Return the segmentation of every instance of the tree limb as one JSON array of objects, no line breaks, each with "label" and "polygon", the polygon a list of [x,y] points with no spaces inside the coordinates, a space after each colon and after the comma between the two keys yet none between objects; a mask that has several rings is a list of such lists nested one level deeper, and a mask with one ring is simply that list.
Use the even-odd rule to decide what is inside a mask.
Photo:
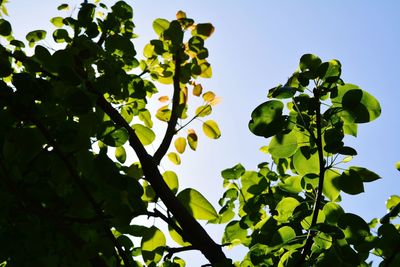
[{"label": "tree limb", "polygon": [[178,118],[178,111],[180,99],[180,83],[181,61],[179,57],[179,50],[174,57],[175,69],[173,80],[174,94],[173,92],[172,107],[171,116],[163,139],[159,147],[153,156],[154,162],[158,165],[168,150],[172,141],[173,136],[177,133],[175,128],[177,124]]}]

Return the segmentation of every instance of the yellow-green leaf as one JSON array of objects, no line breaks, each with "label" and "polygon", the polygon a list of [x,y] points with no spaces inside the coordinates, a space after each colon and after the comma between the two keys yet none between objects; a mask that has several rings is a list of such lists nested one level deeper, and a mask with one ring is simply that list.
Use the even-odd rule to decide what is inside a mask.
[{"label": "yellow-green leaf", "polygon": [[166,239],[162,231],[160,231],[157,227],[153,226],[152,225],[145,233],[141,241],[141,247],[143,260],[145,261],[146,265],[148,265],[152,263],[158,263],[162,258],[162,256],[164,252],[166,244]]},{"label": "yellow-green leaf", "polygon": [[218,214],[214,208],[210,203],[201,193],[196,190],[191,188],[187,188],[180,192],[177,197],[193,216],[195,219],[202,220],[213,220],[218,218]]},{"label": "yellow-green leaf", "polygon": [[206,136],[207,136],[212,139],[218,139],[221,135],[220,129],[219,128],[217,124],[214,120],[209,120],[203,123],[203,130]]},{"label": "yellow-green leaf", "polygon": [[126,160],[126,151],[123,146],[122,146],[115,148],[115,156],[118,161],[123,164]]},{"label": "yellow-green leaf", "polygon": [[186,139],[182,137],[180,137],[176,139],[174,143],[176,149],[178,153],[182,154],[183,153],[184,153],[186,146]]},{"label": "yellow-green leaf", "polygon": [[155,139],[155,135],[153,131],[149,128],[140,124],[133,124],[132,127],[137,135],[139,139],[144,146],[151,144],[154,140]]},{"label": "yellow-green leaf", "polygon": [[177,165],[180,165],[181,164],[181,160],[179,155],[178,154],[174,152],[171,152],[167,154],[169,160],[173,163]]},{"label": "yellow-green leaf", "polygon": [[194,151],[196,150],[198,142],[198,138],[197,135],[194,130],[189,130],[187,138],[188,143],[190,148]]},{"label": "yellow-green leaf", "polygon": [[50,21],[54,26],[58,27],[62,27],[64,25],[63,20],[63,18],[61,17],[53,17]]},{"label": "yellow-green leaf", "polygon": [[164,180],[173,193],[176,194],[178,190],[179,186],[179,184],[178,177],[176,173],[172,171],[165,171],[162,175]]}]

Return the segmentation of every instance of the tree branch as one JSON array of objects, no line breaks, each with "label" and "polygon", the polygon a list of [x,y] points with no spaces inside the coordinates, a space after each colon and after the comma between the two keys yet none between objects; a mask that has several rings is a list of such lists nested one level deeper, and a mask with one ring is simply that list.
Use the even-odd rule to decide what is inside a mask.
[{"label": "tree branch", "polygon": [[174,57],[175,69],[173,80],[174,94],[173,92],[172,107],[171,116],[163,139],[159,147],[153,156],[154,162],[158,165],[168,150],[172,141],[173,136],[177,133],[175,128],[177,124],[178,118],[178,111],[180,100],[180,77],[181,61],[179,57],[179,50]]},{"label": "tree branch", "polygon": [[[126,129],[129,135],[129,142],[132,148],[133,148],[141,163],[144,175],[153,188],[156,193],[160,198],[171,213],[172,213],[187,237],[189,242],[199,249],[212,264],[215,264],[228,261],[220,246],[216,244],[205,230],[193,216],[188,211],[172,192],[165,182],[158,168],[158,164],[154,160],[147,152],[134,131],[121,115],[112,106],[101,94],[97,93],[98,98],[97,101],[98,106],[109,116],[114,123]],[[97,92],[91,83],[87,80],[86,86],[91,92],[95,93]]]},{"label": "tree branch", "polygon": [[322,193],[323,189],[325,170],[325,165],[323,155],[322,139],[322,135],[321,112],[321,104],[319,98],[319,91],[317,87],[314,91],[315,106],[316,118],[316,128],[317,132],[316,143],[318,152],[319,164],[319,178],[317,195],[314,204],[313,210],[312,219],[306,242],[303,248],[300,260],[298,266],[302,266],[310,252],[313,243],[313,239],[316,233],[316,232],[311,229],[316,225],[318,217],[320,207],[323,197]]},{"label": "tree branch", "polygon": [[182,236],[182,237],[186,242],[188,239],[188,237],[186,237],[184,231],[170,218],[169,218],[159,211],[160,210],[154,209],[154,211],[152,212],[148,211],[146,214],[146,215],[160,218],[175,230],[178,234]]},{"label": "tree branch", "polygon": [[173,255],[173,254],[181,252],[193,250],[197,250],[197,248],[191,245],[189,246],[173,248],[167,248],[168,253],[166,254],[164,258],[167,259],[171,259]]}]

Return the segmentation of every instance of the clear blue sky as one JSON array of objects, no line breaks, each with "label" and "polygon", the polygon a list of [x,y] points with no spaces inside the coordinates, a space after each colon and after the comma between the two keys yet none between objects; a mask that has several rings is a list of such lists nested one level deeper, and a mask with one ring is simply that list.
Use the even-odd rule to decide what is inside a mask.
[{"label": "clear blue sky", "polygon": [[[382,116],[375,121],[360,127],[358,139],[348,138],[349,144],[356,148],[359,154],[353,161],[354,165],[364,166],[380,174],[384,178],[365,187],[366,193],[353,197],[344,196],[342,204],[347,211],[361,214],[368,220],[385,214],[385,201],[391,194],[400,194],[400,174],[393,166],[400,158],[400,144],[399,107],[400,91],[398,80],[400,73],[400,15],[400,2],[395,0],[388,1],[358,0],[350,1],[340,0],[332,1],[304,0],[269,1],[261,0],[250,1],[206,0],[198,1],[190,0],[182,1],[174,0],[128,1],[134,8],[138,39],[137,45],[138,49],[155,36],[151,26],[153,20],[159,17],[173,19],[177,10],[182,10],[198,22],[212,22],[216,28],[214,35],[207,41],[213,70],[213,78],[202,82],[204,88],[215,91],[224,101],[215,108],[213,118],[219,122],[223,134],[219,141],[210,141],[201,135],[198,152],[184,155],[182,167],[172,167],[180,176],[181,187],[196,187],[217,206],[217,201],[223,192],[220,171],[239,162],[249,169],[255,169],[258,163],[267,159],[258,149],[268,141],[253,135],[248,131],[247,125],[252,110],[265,100],[268,89],[286,80],[295,69],[302,54],[313,53],[325,60],[334,58],[340,60],[343,66],[343,80],[356,84],[376,97],[382,105]],[[55,6],[67,1],[43,0],[38,1],[20,0],[10,0],[9,11],[16,35],[22,38],[27,31],[38,29],[51,29],[49,18],[58,14]],[[218,241],[222,232],[218,227],[208,226]],[[234,257],[240,258],[240,250],[233,250]],[[193,125],[200,131],[201,123]]]}]

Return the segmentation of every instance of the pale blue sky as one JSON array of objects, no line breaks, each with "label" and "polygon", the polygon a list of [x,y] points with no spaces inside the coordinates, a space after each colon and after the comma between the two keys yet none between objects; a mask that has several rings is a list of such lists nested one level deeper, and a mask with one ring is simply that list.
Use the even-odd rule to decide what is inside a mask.
[{"label": "pale blue sky", "polygon": [[[350,145],[356,148],[359,154],[353,161],[354,165],[364,166],[381,175],[383,179],[366,186],[366,192],[357,196],[344,196],[342,204],[350,212],[361,214],[367,220],[385,215],[385,200],[392,194],[400,194],[400,174],[393,166],[400,158],[400,144],[399,107],[400,91],[398,80],[400,73],[400,2],[395,0],[389,1],[358,0],[350,1],[341,0],[331,1],[305,0],[268,1],[188,0],[184,1],[172,0],[128,1],[134,8],[138,38],[137,45],[139,54],[143,45],[151,38],[155,38],[151,25],[154,19],[159,17],[173,19],[177,10],[182,10],[198,22],[212,22],[216,28],[215,34],[206,42],[210,52],[210,61],[213,67],[213,78],[202,82],[204,88],[215,91],[224,101],[216,108],[212,117],[219,122],[223,134],[219,141],[209,141],[202,134],[197,152],[184,154],[182,166],[173,168],[180,176],[181,187],[196,187],[217,206],[217,200],[223,193],[220,171],[239,162],[249,169],[255,169],[258,163],[267,159],[258,149],[268,141],[250,134],[247,127],[251,112],[256,106],[265,101],[268,89],[286,80],[296,68],[302,53],[315,53],[324,60],[335,58],[341,61],[343,68],[343,80],[356,84],[376,97],[382,105],[382,116],[375,121],[359,127],[359,137],[348,139]],[[55,7],[66,1],[46,0],[35,1],[23,0],[10,0],[9,13],[16,35],[22,37],[30,30],[51,28],[49,18],[58,14]],[[220,228],[208,226],[218,241],[222,232]],[[232,250],[236,258],[241,258],[240,250]],[[193,127],[201,131],[201,123],[195,123]],[[195,263],[187,266],[200,266]],[[108,4],[114,1],[103,1]]]}]

